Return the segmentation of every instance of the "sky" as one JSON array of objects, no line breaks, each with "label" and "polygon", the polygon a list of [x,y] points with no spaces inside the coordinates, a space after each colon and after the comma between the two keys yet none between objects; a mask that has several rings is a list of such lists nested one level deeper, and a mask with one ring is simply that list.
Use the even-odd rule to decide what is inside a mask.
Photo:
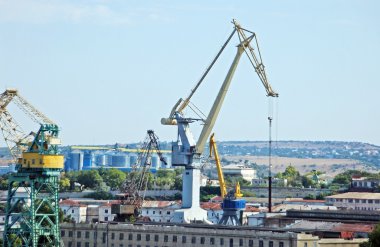
[{"label": "sky", "polygon": [[[214,129],[217,140],[269,140],[268,113],[274,117],[272,135],[275,140],[357,141],[380,145],[378,95],[380,88],[378,71],[380,52],[380,2],[375,0],[273,1],[170,1],[82,0],[53,1],[43,0],[0,0],[0,89],[17,88],[21,95],[60,126],[63,145],[84,144],[93,145],[138,142],[143,140],[148,129],[153,129],[163,142],[176,140],[176,126],[161,126],[160,119],[167,116],[178,99],[188,95],[233,29],[231,22],[234,17],[245,28],[256,33],[268,78],[273,88],[281,96],[276,100],[269,100],[259,79],[245,55],[241,59]],[[195,95],[191,102],[207,114],[222,83],[235,54],[238,41],[235,36]],[[26,132],[37,128],[12,105],[9,109]],[[202,126],[197,122],[190,127],[197,137]],[[188,109],[185,116],[194,116]]]}]

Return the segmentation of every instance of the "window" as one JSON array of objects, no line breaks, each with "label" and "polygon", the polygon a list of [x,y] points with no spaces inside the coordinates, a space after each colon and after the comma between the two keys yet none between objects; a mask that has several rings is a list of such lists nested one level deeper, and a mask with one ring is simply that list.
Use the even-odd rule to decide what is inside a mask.
[{"label": "window", "polygon": [[87,231],[85,233],[85,238],[88,239],[90,235],[90,233],[91,232]]},{"label": "window", "polygon": [[105,213],[108,213],[108,209],[105,209]]},{"label": "window", "polygon": [[119,247],[124,247],[124,245],[122,244],[120,244]]},{"label": "window", "polygon": [[111,233],[111,239],[114,240],[115,238],[115,233]]},{"label": "window", "polygon": [[367,202],[372,204],[373,202],[373,200],[367,200],[369,201]]},{"label": "window", "polygon": [[309,245],[306,243],[304,243],[304,247],[307,247]]},{"label": "window", "polygon": [[71,231],[69,231],[69,237],[73,237],[73,232]]},{"label": "window", "polygon": [[102,242],[105,243],[106,243],[107,234],[105,232],[103,233]]},{"label": "window", "polygon": [[43,163],[42,159],[40,159],[39,162],[40,165],[44,164]]},{"label": "window", "polygon": [[89,242],[85,242],[85,247],[89,247],[90,246]]},{"label": "window", "polygon": [[170,211],[167,211],[167,215],[170,215]]},{"label": "window", "polygon": [[153,211],[153,214],[155,214],[155,211]]},{"label": "window", "polygon": [[35,159],[32,159],[32,163],[34,166],[35,162]]},{"label": "window", "polygon": [[77,238],[81,238],[81,231],[78,231],[77,234]]},{"label": "window", "polygon": [[233,239],[231,237],[229,241],[229,246],[232,247],[233,247]]},{"label": "window", "polygon": [[366,201],[367,200],[363,199],[362,198],[361,203],[366,203]]},{"label": "window", "polygon": [[145,239],[147,240],[145,241],[150,241],[150,234],[146,234]]},{"label": "window", "polygon": [[220,240],[220,245],[224,245],[224,239],[222,237]]},{"label": "window", "polygon": [[355,203],[360,203],[360,200],[359,199],[355,199]]},{"label": "window", "polygon": [[141,241],[141,234],[137,234],[137,241]]},{"label": "window", "polygon": [[182,243],[186,243],[186,236],[182,236]]},{"label": "window", "polygon": [[239,239],[239,246],[243,246],[243,239]]},{"label": "window", "polygon": [[264,245],[263,240],[260,240],[259,243],[259,247],[264,247]]},{"label": "window", "polygon": [[93,235],[94,235],[94,239],[97,239],[97,231],[95,231]]},{"label": "window", "polygon": [[279,247],[284,247],[284,242],[279,242]]},{"label": "window", "polygon": [[205,237],[201,237],[200,242],[201,244],[205,244]]},{"label": "window", "polygon": [[81,247],[81,242],[77,242],[77,246],[76,244],[77,247]]},{"label": "window", "polygon": [[68,243],[68,247],[72,247],[72,242],[70,240]]},{"label": "window", "polygon": [[214,245],[215,244],[215,240],[212,236],[212,238],[210,238],[210,245]]},{"label": "window", "polygon": [[[249,247],[253,247],[254,245],[253,244],[253,240],[249,240]],[[281,247],[281,246],[280,245],[280,247]],[[283,247],[283,246],[282,245],[282,247]]]},{"label": "window", "polygon": [[191,243],[195,244],[196,242],[196,237],[194,235],[191,240]]},{"label": "window", "polygon": [[154,240],[156,242],[160,241],[159,240],[159,235],[155,235]]},{"label": "window", "polygon": [[61,232],[61,237],[64,237],[65,235],[65,231],[63,229]]},{"label": "window", "polygon": [[176,243],[177,241],[177,237],[178,236],[174,235],[173,236],[172,242]]},{"label": "window", "polygon": [[159,211],[160,216],[162,213],[162,211]]},{"label": "window", "polygon": [[269,247],[273,247],[273,241],[269,241]]},{"label": "window", "polygon": [[119,238],[119,240],[123,240],[124,238],[124,234],[122,233],[120,233]]},{"label": "window", "polygon": [[104,220],[107,221],[108,221],[108,217],[105,217]]},{"label": "window", "polygon": [[72,213],[74,213],[74,209],[72,209]]},{"label": "window", "polygon": [[133,234],[131,232],[128,236],[128,240],[133,240]]},{"label": "window", "polygon": [[168,235],[164,235],[164,242],[168,242]]}]

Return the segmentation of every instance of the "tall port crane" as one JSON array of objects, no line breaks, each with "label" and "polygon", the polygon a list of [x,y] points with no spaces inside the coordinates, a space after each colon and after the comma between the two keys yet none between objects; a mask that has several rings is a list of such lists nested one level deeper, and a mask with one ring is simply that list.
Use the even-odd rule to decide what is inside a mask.
[{"label": "tall port crane", "polygon": [[148,181],[148,175],[151,165],[152,152],[156,152],[159,157],[160,161],[167,165],[167,162],[162,153],[159,144],[159,139],[153,130],[147,130],[147,134],[139,153],[136,163],[132,167],[131,173],[129,174],[128,178],[123,185],[121,189],[123,193],[119,198],[121,202],[118,204],[113,204],[111,207],[111,212],[116,215],[116,221],[123,222],[130,221],[132,216],[136,219],[140,214],[140,212],[144,199]]},{"label": "tall port crane", "polygon": [[[15,89],[9,89],[0,95],[0,125],[5,140],[16,163],[16,173],[11,175],[8,180],[8,192],[4,230],[4,246],[31,246],[35,247],[40,246],[62,246],[61,242],[59,226],[59,203],[58,199],[59,181],[60,172],[63,168],[64,158],[58,151],[58,146],[60,143],[58,126],[24,99]],[[20,127],[9,112],[7,107],[12,101],[34,121],[40,125],[39,131],[26,136]]]},{"label": "tall port crane", "polygon": [[[232,21],[234,27],[231,34],[198,82],[186,99],[179,99],[172,109],[168,118],[162,118],[161,123],[165,125],[177,125],[178,130],[177,141],[172,144],[172,166],[184,166],[185,170],[183,174],[182,208],[175,212],[173,219],[178,222],[206,221],[207,217],[206,211],[201,209],[199,205],[199,189],[201,158],[207,140],[215,123],[232,79],[242,54],[245,52],[264,86],[268,97],[278,97],[278,95],[271,87],[267,78],[261,56],[260,51],[255,33],[241,27],[237,20]],[[209,113],[206,119],[185,118],[184,111],[188,106],[192,97],[219,57],[235,33],[238,33],[239,43],[237,46],[237,52],[224,81]],[[199,120],[203,123],[203,128],[196,142],[190,130],[190,123]],[[254,52],[257,51],[258,55]]]},{"label": "tall port crane", "polygon": [[223,214],[221,219],[219,220],[218,224],[225,225],[241,225],[239,218],[239,214],[241,210],[245,209],[246,201],[240,198],[244,195],[241,193],[239,181],[235,186],[234,190],[227,191],[227,187],[225,182],[220,160],[219,155],[217,150],[217,146],[214,137],[214,132],[210,137],[210,142],[209,140],[210,148],[209,147],[210,154],[210,158],[214,152],[214,155],[221,193],[221,196],[223,200],[222,205]]}]

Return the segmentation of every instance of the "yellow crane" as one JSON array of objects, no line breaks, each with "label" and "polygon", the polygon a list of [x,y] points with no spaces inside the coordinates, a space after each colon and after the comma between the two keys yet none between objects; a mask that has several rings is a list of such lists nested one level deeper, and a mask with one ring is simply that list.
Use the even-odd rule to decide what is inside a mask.
[{"label": "yellow crane", "polygon": [[218,224],[229,225],[241,225],[239,218],[239,214],[245,207],[246,201],[240,198],[244,195],[241,193],[239,181],[235,186],[235,189],[227,192],[227,187],[225,182],[220,160],[219,155],[217,150],[217,146],[214,137],[214,132],[210,137],[209,143],[210,147],[210,157],[212,157],[212,152],[214,155],[218,176],[221,193],[221,196],[223,200],[222,207],[223,211],[223,215]]}]

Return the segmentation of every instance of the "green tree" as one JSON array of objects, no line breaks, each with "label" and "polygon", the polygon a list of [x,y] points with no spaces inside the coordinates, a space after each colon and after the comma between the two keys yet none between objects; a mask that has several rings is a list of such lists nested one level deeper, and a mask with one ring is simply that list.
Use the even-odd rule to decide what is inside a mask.
[{"label": "green tree", "polygon": [[90,170],[88,171],[81,171],[78,176],[78,182],[87,188],[96,188],[100,186],[103,181],[102,177],[99,174],[97,170]]},{"label": "green tree", "polygon": [[68,178],[70,181],[70,190],[72,190],[72,192],[75,188],[75,183],[79,181],[78,180],[79,172],[77,171],[70,171],[72,172],[68,172],[64,173],[64,176]]},{"label": "green tree", "polygon": [[352,176],[355,175],[370,177],[372,176],[376,177],[377,175],[378,174],[374,174],[363,171],[352,170],[348,170],[344,172],[336,175],[333,180],[332,183],[347,185],[349,185],[351,182]]},{"label": "green tree", "polygon": [[182,190],[183,182],[183,181],[182,177],[176,177],[174,182],[173,189],[178,190]]},{"label": "green tree", "polygon": [[99,171],[99,175],[101,175],[103,179],[106,183],[111,189],[111,190],[115,190],[120,189],[120,188],[125,181],[127,176],[126,173],[123,172],[118,169],[112,168],[111,169],[107,169],[104,173],[103,171]]},{"label": "green tree", "polygon": [[361,243],[359,246],[362,247],[375,247],[380,246],[380,223],[378,224],[377,224],[373,231],[369,234],[369,238],[368,242]]},{"label": "green tree", "polygon": [[315,183],[310,177],[306,176],[301,176],[302,184],[303,187],[307,188],[311,187],[315,187]]},{"label": "green tree", "polygon": [[61,191],[66,191],[70,189],[70,184],[71,186],[70,179],[66,177],[61,177],[60,182],[60,186],[59,184]]},{"label": "green tree", "polygon": [[299,173],[294,166],[290,165],[289,166],[288,165],[283,173],[277,173],[275,177],[278,178],[283,178],[287,179],[287,183],[292,186],[295,187],[302,187],[302,178]]}]

